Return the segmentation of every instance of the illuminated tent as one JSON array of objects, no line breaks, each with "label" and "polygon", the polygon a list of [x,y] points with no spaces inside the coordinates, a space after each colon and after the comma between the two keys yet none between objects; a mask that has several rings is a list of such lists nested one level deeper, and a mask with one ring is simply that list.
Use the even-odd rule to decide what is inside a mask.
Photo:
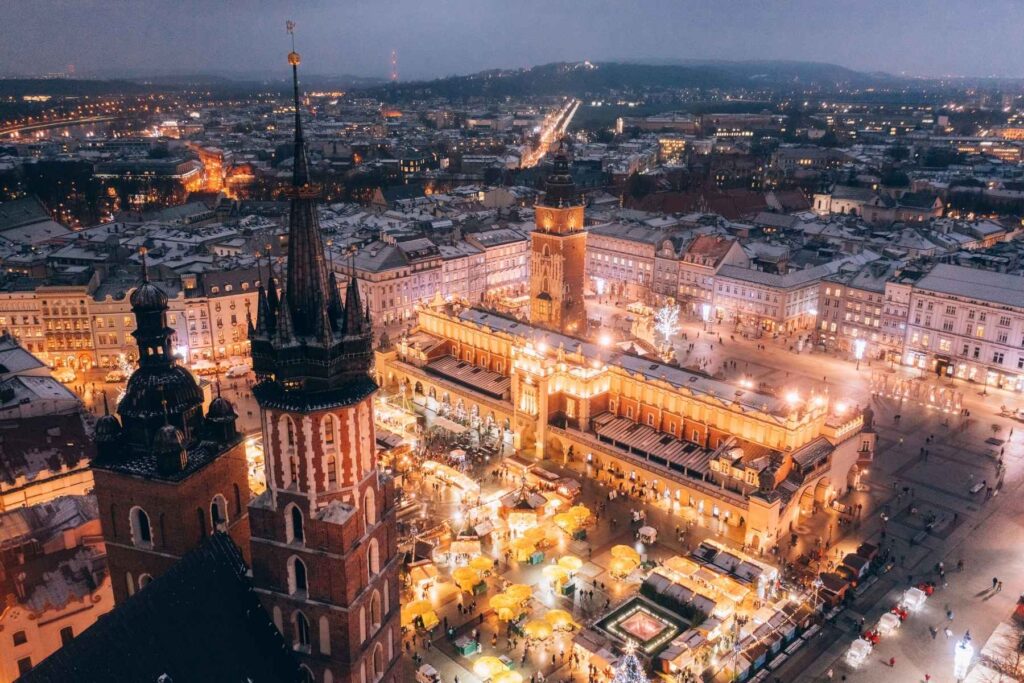
[{"label": "illuminated tent", "polygon": [[490,679],[503,672],[508,671],[506,666],[499,658],[492,656],[483,656],[474,661],[473,668],[474,673],[484,680]]},{"label": "illuminated tent", "polygon": [[559,566],[565,569],[571,574],[576,572],[583,566],[583,561],[578,557],[571,555],[566,555],[558,559],[558,566]]},{"label": "illuminated tent", "polygon": [[480,577],[479,572],[471,567],[466,566],[457,568],[452,571],[452,579],[458,585],[460,589],[467,592],[471,592],[474,586],[479,583]]},{"label": "illuminated tent", "polygon": [[552,626],[546,621],[536,619],[525,622],[523,627],[523,631],[526,636],[531,639],[542,640],[549,638],[552,634]]},{"label": "illuminated tent", "polygon": [[587,507],[583,505],[574,505],[566,512],[575,519],[577,526],[582,527],[587,523],[591,515],[591,513]]},{"label": "illuminated tent", "polygon": [[543,568],[542,573],[545,580],[549,582],[554,590],[560,590],[562,586],[569,580],[569,572],[565,568],[558,565],[548,565]]},{"label": "illuminated tent", "polygon": [[609,572],[614,576],[618,578],[623,578],[629,575],[637,567],[639,563],[625,557],[617,557],[612,559],[609,565]]},{"label": "illuminated tent", "polygon": [[627,559],[631,561],[636,565],[640,565],[641,559],[640,554],[632,547],[625,545],[617,545],[612,547],[611,552],[612,558]]},{"label": "illuminated tent", "polygon": [[504,621],[510,621],[515,615],[515,609],[518,604],[512,597],[505,593],[500,593],[490,598],[489,605],[495,612],[499,620]]},{"label": "illuminated tent", "polygon": [[511,547],[513,554],[515,560],[522,562],[528,561],[530,557],[536,550],[536,546],[529,538],[519,538],[512,542]]},{"label": "illuminated tent", "polygon": [[526,530],[523,534],[523,538],[527,539],[532,542],[535,546],[539,546],[546,541],[547,533],[545,527],[534,527]]},{"label": "illuminated tent", "polygon": [[512,584],[505,589],[504,594],[508,595],[515,603],[522,603],[529,599],[533,595],[533,590],[529,585],[523,584]]},{"label": "illuminated tent", "polygon": [[485,572],[493,570],[493,561],[491,558],[480,555],[472,558],[468,563],[471,568],[479,572]]},{"label": "illuminated tent", "polygon": [[547,612],[544,617],[545,621],[555,630],[570,630],[576,625],[571,615],[568,611],[560,609],[552,609]]},{"label": "illuminated tent", "polygon": [[523,683],[523,676],[519,672],[506,670],[498,673],[492,677],[492,683]]},{"label": "illuminated tent", "polygon": [[413,623],[416,618],[420,617],[424,623],[436,623],[437,619],[433,611],[433,606],[429,600],[417,600],[409,603],[402,607],[401,612],[401,621],[402,625],[407,625]]},{"label": "illuminated tent", "polygon": [[554,515],[553,520],[556,525],[567,533],[572,535],[579,527],[575,517],[568,512],[565,512]]}]

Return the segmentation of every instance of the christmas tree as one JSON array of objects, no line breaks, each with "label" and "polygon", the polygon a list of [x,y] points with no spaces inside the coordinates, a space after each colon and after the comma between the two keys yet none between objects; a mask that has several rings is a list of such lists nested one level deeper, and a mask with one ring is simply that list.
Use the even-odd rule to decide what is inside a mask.
[{"label": "christmas tree", "polygon": [[631,640],[626,643],[624,654],[616,665],[612,683],[649,683],[648,679],[644,672],[641,662],[635,654],[635,646]]}]

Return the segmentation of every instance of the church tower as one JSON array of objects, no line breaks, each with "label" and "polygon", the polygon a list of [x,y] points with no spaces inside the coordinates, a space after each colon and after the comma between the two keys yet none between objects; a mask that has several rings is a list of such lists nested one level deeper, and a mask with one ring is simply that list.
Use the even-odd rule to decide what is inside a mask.
[{"label": "church tower", "polygon": [[547,178],[544,198],[535,208],[535,229],[531,234],[531,287],[530,320],[532,324],[568,334],[583,336],[586,332],[586,313],[584,303],[586,236],[584,229],[584,205],[576,189],[565,154],[560,148],[555,157],[553,173]]},{"label": "church tower", "polygon": [[190,372],[179,365],[172,354],[174,330],[167,325],[168,296],[148,279],[143,252],[143,282],[129,297],[137,326],[133,333],[139,348],[139,367],[129,379],[125,394],[117,408],[120,419],[108,413],[98,419],[94,434],[98,456],[93,462],[95,486],[115,600],[119,604],[161,574],[215,531],[226,531],[240,548],[248,548],[248,475],[244,447],[235,426],[236,412],[227,400],[217,396],[203,417],[203,394]]},{"label": "church tower", "polygon": [[371,377],[372,325],[353,278],[342,305],[337,284],[326,263],[317,214],[318,187],[311,183],[301,122],[297,70],[300,55],[292,51],[295,121],[293,178],[289,189],[290,207],[287,273],[280,298],[274,282],[258,291],[258,320],[249,328],[257,383],[252,391],[261,408],[267,490],[250,503],[252,579],[261,600],[313,682],[393,683],[399,676],[400,649],[397,542],[393,483],[378,471],[372,401],[378,388]]}]

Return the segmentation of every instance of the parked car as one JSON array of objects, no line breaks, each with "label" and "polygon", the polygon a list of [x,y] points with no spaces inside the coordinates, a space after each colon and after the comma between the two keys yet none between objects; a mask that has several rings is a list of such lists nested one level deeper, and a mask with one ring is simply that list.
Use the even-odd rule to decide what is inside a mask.
[{"label": "parked car", "polygon": [[53,371],[53,377],[59,381],[59,382],[67,384],[75,381],[77,376],[73,369],[65,367],[58,368]]},{"label": "parked car", "polygon": [[435,668],[428,664],[422,664],[417,670],[415,676],[417,683],[439,683],[439,675]]},{"label": "parked car", "polygon": [[228,369],[225,375],[228,378],[238,378],[247,376],[252,369],[246,364],[240,364],[232,366]]}]

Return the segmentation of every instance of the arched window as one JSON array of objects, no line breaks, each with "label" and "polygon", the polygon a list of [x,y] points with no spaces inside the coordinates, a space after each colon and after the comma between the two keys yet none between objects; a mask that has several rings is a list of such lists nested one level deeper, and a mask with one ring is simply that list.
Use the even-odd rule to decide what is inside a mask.
[{"label": "arched window", "polygon": [[371,596],[370,605],[370,631],[375,632],[380,628],[382,621],[381,596],[379,592],[375,590]]},{"label": "arched window", "polygon": [[358,615],[359,627],[359,643],[365,642],[367,637],[366,618],[366,611],[364,606],[360,606]]},{"label": "arched window", "polygon": [[128,595],[131,596],[135,593],[135,586],[133,577],[131,572],[127,572],[125,576],[127,591]]},{"label": "arched window", "polygon": [[301,649],[308,650],[310,643],[310,626],[307,617],[300,611],[296,611],[293,617],[294,635],[294,645],[296,649]]},{"label": "arched window", "polygon": [[365,524],[368,529],[376,523],[377,514],[374,489],[371,487],[367,488],[364,494],[363,503]]},{"label": "arched window", "polygon": [[236,516],[241,514],[241,503],[240,488],[236,482],[233,486],[234,502],[235,512]]},{"label": "arched window", "polygon": [[369,541],[367,552],[367,559],[369,575],[372,576],[380,572],[379,545],[377,539],[374,538]]},{"label": "arched window", "polygon": [[333,674],[330,670],[324,670],[324,683],[334,683],[334,679]]},{"label": "arched window", "polygon": [[151,582],[153,577],[149,574],[140,574],[138,581],[138,585],[140,590],[144,588]]},{"label": "arched window", "polygon": [[131,509],[130,518],[131,532],[133,544],[138,547],[152,547],[152,532],[148,515],[142,508],[136,506]]},{"label": "arched window", "polygon": [[290,507],[286,519],[288,520],[286,537],[288,543],[304,543],[304,530],[303,526],[304,522],[302,511],[294,502]]},{"label": "arched window", "polygon": [[374,647],[372,661],[372,681],[378,681],[383,677],[384,669],[384,653],[382,644],[378,642]]},{"label": "arched window", "polygon": [[322,421],[322,426],[323,438],[325,445],[332,446],[335,444],[335,418],[331,415],[325,415]]},{"label": "arched window", "polygon": [[289,457],[289,472],[290,480],[289,485],[294,486],[297,490],[299,482],[299,459],[297,455],[294,454]]},{"label": "arched window", "polygon": [[[319,617],[319,631],[320,645],[319,643],[320,654],[325,655],[331,655],[331,639],[330,634],[329,621],[326,615]],[[325,681],[330,676],[330,672],[328,670],[325,674]]]},{"label": "arched window", "polygon": [[226,531],[227,527],[227,505],[226,501],[222,495],[218,494],[213,497],[210,508],[211,525],[211,529],[215,531]]},{"label": "arched window", "polygon": [[303,665],[300,668],[300,679],[302,683],[315,683],[315,679],[313,674],[307,666]]},{"label": "arched window", "polygon": [[207,534],[206,527],[206,514],[202,508],[196,508],[196,514],[198,522],[199,532],[199,538],[201,542]]},{"label": "arched window", "polygon": [[288,559],[288,585],[290,594],[306,593],[308,588],[306,567],[303,561],[297,557],[294,556]]}]

